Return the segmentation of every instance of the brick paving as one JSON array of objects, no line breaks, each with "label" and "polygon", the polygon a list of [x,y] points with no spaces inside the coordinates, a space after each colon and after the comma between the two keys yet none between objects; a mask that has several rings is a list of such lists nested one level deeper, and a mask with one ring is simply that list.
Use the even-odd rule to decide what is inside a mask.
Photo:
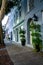
[{"label": "brick paving", "polygon": [[20,46],[16,45],[10,45],[12,46],[8,45],[10,46],[6,46],[8,52],[14,64],[15,65],[43,65],[43,52],[33,52],[33,49],[25,46],[25,47]]},{"label": "brick paving", "polygon": [[11,62],[11,58],[10,58],[6,49],[5,46],[1,45],[3,46],[0,45],[0,65],[14,65],[12,61]]}]

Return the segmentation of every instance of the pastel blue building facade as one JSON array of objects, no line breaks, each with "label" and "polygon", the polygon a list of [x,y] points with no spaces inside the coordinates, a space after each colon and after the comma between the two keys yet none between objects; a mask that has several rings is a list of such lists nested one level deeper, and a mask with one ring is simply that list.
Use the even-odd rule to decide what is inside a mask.
[{"label": "pastel blue building facade", "polygon": [[[13,9],[11,16],[14,16],[9,18],[9,19],[13,19],[11,20],[12,22],[10,23],[9,27],[12,27],[12,33],[14,34],[12,36],[13,36],[13,41],[15,41],[17,44],[21,44],[21,41],[20,41],[20,35],[19,35],[20,28],[24,29],[27,32],[25,33],[26,43],[27,46],[34,47],[32,46],[31,34],[29,30],[30,21],[28,21],[30,18],[33,18],[34,14],[38,17],[38,20],[37,23],[39,23],[41,25],[41,35],[42,35],[41,39],[42,38],[42,41],[43,41],[43,0],[21,0],[20,6],[19,6],[20,8],[18,9],[18,7],[17,7]],[[15,10],[14,10],[15,9]],[[14,12],[13,12],[14,11]],[[13,15],[12,15],[13,14]]]}]

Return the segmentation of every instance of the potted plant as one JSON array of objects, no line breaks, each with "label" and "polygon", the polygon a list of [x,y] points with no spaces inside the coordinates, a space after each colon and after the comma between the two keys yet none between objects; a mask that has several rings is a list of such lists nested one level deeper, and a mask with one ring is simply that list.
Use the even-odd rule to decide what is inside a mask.
[{"label": "potted plant", "polygon": [[32,33],[31,32],[32,38],[32,43],[34,48],[37,52],[41,50],[42,44],[41,36],[40,31],[41,33],[40,26],[40,25],[33,22],[31,22],[30,26],[30,30]]},{"label": "potted plant", "polygon": [[25,38],[25,31],[21,29],[20,30],[19,35],[20,33],[20,39],[23,46],[24,46],[26,41]]},{"label": "potted plant", "polygon": [[34,47],[34,48],[37,52],[40,51],[41,47],[42,40],[37,36],[36,38],[36,36],[32,36],[32,43]]}]

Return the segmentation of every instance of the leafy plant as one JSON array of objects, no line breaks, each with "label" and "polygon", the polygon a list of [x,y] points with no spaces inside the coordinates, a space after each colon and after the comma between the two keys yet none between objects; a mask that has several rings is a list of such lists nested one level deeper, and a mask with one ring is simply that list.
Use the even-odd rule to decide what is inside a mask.
[{"label": "leafy plant", "polygon": [[36,28],[35,30],[39,32],[42,31],[40,29],[40,25],[38,24],[37,23]]},{"label": "leafy plant", "polygon": [[40,51],[42,46],[41,33],[40,35],[41,30],[40,29],[40,25],[33,22],[31,22],[30,25],[30,30],[32,33],[31,32],[32,38],[32,43],[34,47],[37,51]]},{"label": "leafy plant", "polygon": [[35,26],[35,25],[32,21],[30,24],[30,31],[34,30]]},{"label": "leafy plant", "polygon": [[41,38],[41,34],[38,32],[32,32],[32,34],[31,35],[39,38],[40,36]]},{"label": "leafy plant", "polygon": [[25,37],[25,31],[21,29],[20,30],[19,35],[20,33],[20,39],[23,46],[25,45],[25,40],[26,42]]},{"label": "leafy plant", "polygon": [[18,33],[22,34],[21,33],[25,34],[25,31],[21,29],[20,28],[20,32]]}]

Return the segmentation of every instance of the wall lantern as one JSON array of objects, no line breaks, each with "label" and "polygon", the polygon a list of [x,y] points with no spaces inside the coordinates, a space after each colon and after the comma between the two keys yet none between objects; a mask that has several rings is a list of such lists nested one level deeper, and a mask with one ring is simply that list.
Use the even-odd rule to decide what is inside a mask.
[{"label": "wall lantern", "polygon": [[34,19],[30,18],[29,17],[28,22],[30,22]]},{"label": "wall lantern", "polygon": [[34,21],[38,21],[38,17],[34,14],[32,18],[33,18]]}]

